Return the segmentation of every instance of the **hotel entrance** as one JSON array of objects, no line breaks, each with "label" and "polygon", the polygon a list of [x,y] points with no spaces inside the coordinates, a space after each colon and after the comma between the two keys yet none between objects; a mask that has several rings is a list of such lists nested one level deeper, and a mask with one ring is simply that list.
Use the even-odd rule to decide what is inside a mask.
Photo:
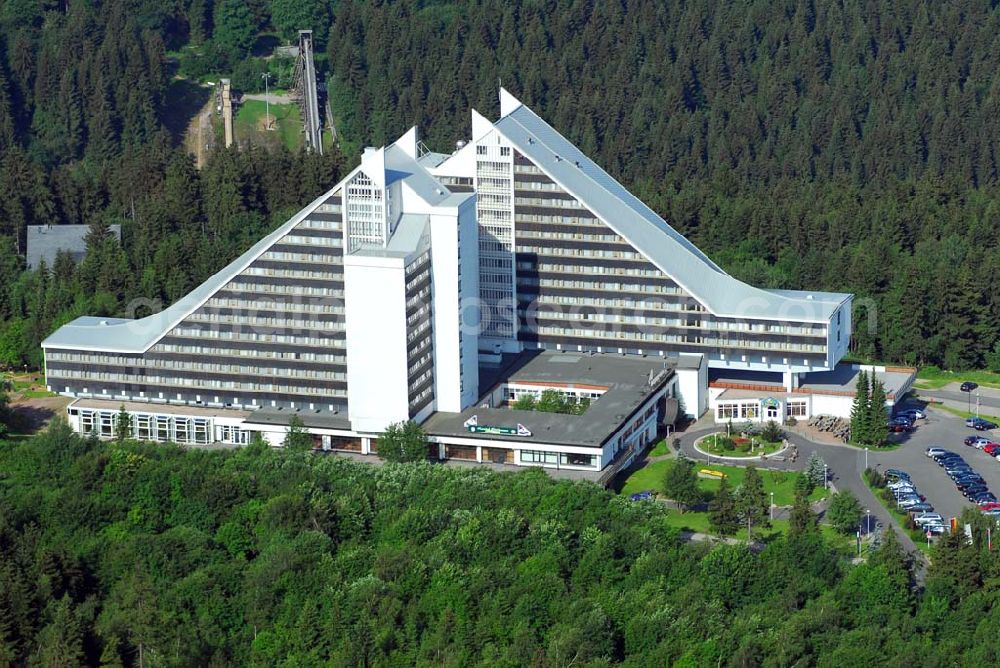
[{"label": "hotel entrance", "polygon": [[768,420],[777,420],[781,419],[780,410],[781,406],[779,400],[769,397],[761,401],[764,411],[765,418]]}]

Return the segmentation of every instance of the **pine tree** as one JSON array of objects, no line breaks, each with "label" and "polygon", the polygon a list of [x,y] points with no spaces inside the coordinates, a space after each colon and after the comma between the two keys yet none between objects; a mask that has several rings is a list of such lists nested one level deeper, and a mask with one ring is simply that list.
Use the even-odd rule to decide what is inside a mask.
[{"label": "pine tree", "polygon": [[851,441],[856,444],[866,444],[868,439],[869,395],[869,386],[866,372],[862,369],[858,376],[856,387],[856,392],[851,411]]},{"label": "pine tree", "polygon": [[702,498],[702,493],[698,485],[697,475],[693,461],[681,455],[664,473],[662,488],[665,495],[674,501],[684,510],[698,504]]},{"label": "pine tree", "polygon": [[825,462],[815,451],[809,457],[805,474],[814,487],[825,486],[826,467]]},{"label": "pine tree", "polygon": [[735,533],[739,526],[739,518],[734,497],[727,477],[723,477],[720,482],[719,488],[709,504],[708,511],[708,518],[711,526],[716,533],[725,536]]},{"label": "pine tree", "polygon": [[887,417],[885,406],[886,395],[883,383],[875,377],[873,372],[872,377],[872,385],[869,402],[868,431],[868,444],[876,447],[880,447],[885,444],[888,436]]},{"label": "pine tree", "polygon": [[742,522],[751,526],[756,526],[767,522],[769,509],[768,496],[764,489],[763,480],[754,465],[746,468],[743,482],[737,491],[736,500],[736,507],[739,514],[742,518]]},{"label": "pine tree", "polygon": [[115,420],[115,437],[118,442],[122,442],[132,438],[133,432],[132,417],[123,404],[122,404]]},{"label": "pine tree", "polygon": [[297,416],[293,416],[289,419],[288,429],[282,445],[288,450],[293,451],[309,451],[313,446],[313,438],[305,429],[302,420]]},{"label": "pine tree", "polygon": [[795,492],[793,503],[789,520],[789,536],[799,536],[816,530],[818,525],[817,520],[817,516],[813,513],[809,503],[808,496],[803,489],[797,486]]}]

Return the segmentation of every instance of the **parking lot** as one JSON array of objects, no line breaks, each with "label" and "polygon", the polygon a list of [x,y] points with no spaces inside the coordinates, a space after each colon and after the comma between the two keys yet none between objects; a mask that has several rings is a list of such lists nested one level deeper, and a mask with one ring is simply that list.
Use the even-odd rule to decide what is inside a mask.
[{"label": "parking lot", "polygon": [[[934,507],[936,512],[947,518],[959,516],[963,508],[974,505],[961,494],[942,468],[925,455],[926,448],[934,446],[955,452],[962,456],[968,464],[982,476],[990,490],[1000,497],[1000,462],[977,448],[964,445],[963,438],[972,435],[981,435],[1000,443],[1000,435],[995,432],[979,432],[965,426],[963,419],[931,406],[926,409],[927,417],[917,421],[917,430],[908,434],[894,435],[894,439],[903,443],[902,448],[889,452],[869,452],[869,465],[884,471],[888,468],[902,469],[909,473],[914,484]],[[922,407],[922,404],[910,402],[910,406]]]}]

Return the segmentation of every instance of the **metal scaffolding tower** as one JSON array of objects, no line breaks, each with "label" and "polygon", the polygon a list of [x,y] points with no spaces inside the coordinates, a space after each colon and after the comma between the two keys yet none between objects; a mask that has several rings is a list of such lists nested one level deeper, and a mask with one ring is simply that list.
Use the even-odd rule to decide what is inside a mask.
[{"label": "metal scaffolding tower", "polygon": [[310,150],[323,154],[321,117],[319,111],[319,96],[313,54],[313,36],[311,30],[300,30],[298,55],[295,70],[294,86],[292,94],[302,113],[306,146]]}]

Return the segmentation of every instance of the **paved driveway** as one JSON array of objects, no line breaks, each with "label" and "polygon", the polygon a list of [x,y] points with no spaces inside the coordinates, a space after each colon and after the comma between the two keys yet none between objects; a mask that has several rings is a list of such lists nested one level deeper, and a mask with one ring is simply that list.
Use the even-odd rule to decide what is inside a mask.
[{"label": "paved driveway", "polygon": [[[958,517],[963,508],[973,506],[959,492],[940,466],[924,454],[927,447],[938,446],[957,452],[983,477],[990,489],[1000,497],[1000,461],[975,448],[963,445],[963,439],[968,435],[981,433],[966,427],[963,419],[932,407],[927,409],[928,417],[919,421],[917,431],[893,436],[902,446],[892,451],[868,451],[868,466],[882,470],[895,468],[907,471],[920,491],[941,515],[947,518]],[[811,453],[817,452],[829,466],[834,483],[840,489],[850,490],[868,510],[886,526],[892,526],[894,522],[865,484],[861,476],[866,464],[864,450],[852,446],[820,444],[790,433],[786,436],[799,450],[798,462],[766,462],[767,467],[788,470],[804,470]],[[693,443],[697,438],[719,429],[715,426],[681,434],[681,449],[689,458],[704,461],[706,456],[694,450]],[[897,531],[900,540],[910,552],[917,548],[905,533]],[[1000,443],[1000,432],[982,434]]]},{"label": "paved driveway", "polygon": [[978,397],[981,413],[995,415],[1000,414],[1000,390],[985,387],[981,387],[971,393],[962,392],[958,383],[952,383],[938,390],[918,389],[914,390],[921,396],[944,400],[964,410],[974,411]]}]

